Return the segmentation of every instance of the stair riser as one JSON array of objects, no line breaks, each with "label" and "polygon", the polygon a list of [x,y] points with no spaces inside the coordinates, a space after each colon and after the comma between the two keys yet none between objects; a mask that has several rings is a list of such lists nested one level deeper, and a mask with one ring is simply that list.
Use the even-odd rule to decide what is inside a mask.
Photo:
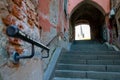
[{"label": "stair riser", "polygon": [[120,72],[120,65],[57,65],[57,68],[55,69],[60,70],[71,70],[84,71],[99,71],[106,72],[104,71],[109,72]]},{"label": "stair riser", "polygon": [[119,80],[120,78],[120,73],[112,73],[106,72],[108,73],[100,72],[96,72],[90,73],[92,72],[87,72],[87,77],[90,78],[97,79],[101,79],[114,80]]},{"label": "stair riser", "polygon": [[76,78],[62,78],[56,77],[52,80],[103,80],[101,79],[88,79]]},{"label": "stair riser", "polygon": [[72,59],[79,60],[119,60],[120,58],[120,56],[118,55],[78,55],[80,56],[72,55],[62,55],[61,57],[60,55],[60,60],[67,60],[68,58],[68,60]]},{"label": "stair riser", "polygon": [[86,45],[91,44],[93,45],[94,44],[100,44],[100,43],[96,41],[86,40],[85,41],[83,40],[79,41],[74,41],[73,43],[74,45],[83,44],[88,44]]},{"label": "stair riser", "polygon": [[109,49],[109,48],[101,46],[72,46],[71,48],[72,50],[77,49],[84,49],[89,50],[91,49],[96,50],[94,49],[100,50],[98,49],[102,50],[101,49],[105,50]]},{"label": "stair riser", "polygon": [[[87,51],[92,51],[90,50],[99,51],[107,51],[109,50],[104,49],[88,49]],[[85,49],[73,49],[70,51],[85,51],[87,50]],[[110,50],[109,51],[113,51],[114,50]]]},{"label": "stair riser", "polygon": [[87,66],[89,65],[83,66],[73,66],[75,65],[71,66],[73,65],[68,66],[62,65],[60,66],[59,64],[57,67],[57,70],[71,70],[84,71],[91,71],[89,70],[94,71],[104,71],[105,72],[106,71],[106,67],[104,66],[97,66],[99,65],[93,66]]},{"label": "stair riser", "polygon": [[69,75],[69,78],[86,78],[99,79],[104,79],[113,80],[120,79],[120,73],[116,73],[102,72],[88,72],[82,71],[84,72],[80,71],[82,72],[77,71],[79,72],[64,72],[56,71],[56,77],[61,77],[68,78]]},{"label": "stair riser", "polygon": [[120,55],[120,52],[116,51],[72,51],[74,52],[71,51],[69,52],[64,52],[60,55],[74,55],[72,54],[79,55]]},{"label": "stair riser", "polygon": [[72,47],[71,45],[71,50],[80,50],[84,51],[88,50],[86,51],[91,50],[89,51],[93,50],[96,51],[94,50],[99,50],[99,51],[103,50],[104,51],[105,50],[106,51],[110,50],[113,51],[113,48],[108,47],[105,45],[73,45]]},{"label": "stair riser", "polygon": [[71,64],[90,64],[93,65],[91,64],[96,65],[120,65],[120,60],[77,60],[79,61],[73,60],[61,60],[59,61],[58,62],[58,63]]},{"label": "stair riser", "polygon": [[85,78],[86,76],[86,72],[75,72],[77,73],[71,72],[72,73],[68,72],[55,72],[55,76],[58,77],[71,78]]}]

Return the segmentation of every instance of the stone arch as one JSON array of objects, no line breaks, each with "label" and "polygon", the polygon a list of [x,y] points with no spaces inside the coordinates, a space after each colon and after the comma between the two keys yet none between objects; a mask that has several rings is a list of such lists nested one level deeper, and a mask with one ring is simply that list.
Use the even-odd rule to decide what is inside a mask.
[{"label": "stone arch", "polygon": [[116,5],[116,10],[115,19],[116,23],[115,24],[117,25],[113,25],[117,27],[117,31],[119,36],[120,34],[120,4],[119,2],[117,6]]},{"label": "stone arch", "polygon": [[[84,20],[85,20],[89,22],[90,24],[91,22],[90,26],[91,24],[93,30],[95,25],[96,27],[97,24],[92,24],[96,21],[97,23],[97,19],[99,19],[98,23],[99,22],[98,24],[100,24],[99,26],[103,26],[102,25],[105,24],[105,15],[106,15],[105,11],[100,5],[93,1],[89,0],[85,0],[81,2],[76,6],[74,7],[70,14],[70,20],[69,18],[70,26],[70,34],[72,37],[70,38],[75,39],[73,38],[74,36],[74,26],[77,24],[74,24],[78,21],[79,17],[83,17],[79,19]],[[93,12],[90,12],[90,11],[90,7],[92,10],[95,10],[93,11],[98,13],[95,14],[94,12],[95,15],[94,17]],[[94,19],[93,21],[90,21],[90,17],[91,19],[95,18]],[[87,16],[86,18],[84,14],[84,12]],[[100,31],[99,33],[96,33],[100,35],[101,35]],[[86,8],[85,7],[84,6],[88,7]],[[87,9],[87,10],[86,11],[84,10]],[[93,34],[95,32],[94,30]],[[85,8],[85,9],[84,9],[81,8]],[[82,13],[83,11],[83,15]],[[80,23],[82,23],[81,21]],[[96,30],[98,30],[97,28]],[[88,9],[87,8],[89,8],[89,9]],[[98,16],[100,17],[97,17]],[[102,17],[104,18],[101,18]]]},{"label": "stone arch", "polygon": [[77,4],[72,10],[70,14],[70,18],[71,16],[77,8],[81,6],[82,4],[87,3],[92,5],[98,9],[105,15],[105,10],[97,3],[93,1],[88,1],[90,0],[86,1],[87,0],[83,1]]}]

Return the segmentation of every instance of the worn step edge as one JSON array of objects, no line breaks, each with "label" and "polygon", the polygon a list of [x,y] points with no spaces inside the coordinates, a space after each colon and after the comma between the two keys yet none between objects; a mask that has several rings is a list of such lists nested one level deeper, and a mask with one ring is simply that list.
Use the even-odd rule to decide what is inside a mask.
[{"label": "worn step edge", "polygon": [[59,77],[55,77],[54,80],[103,80],[101,79],[89,79],[77,78],[67,78]]},{"label": "worn step edge", "polygon": [[91,60],[89,59],[96,60],[108,60],[106,59],[110,60],[108,59],[120,60],[120,55],[63,55],[65,56],[60,56],[59,60],[67,59],[71,59],[72,56],[72,59],[78,59],[76,60],[80,59],[78,60],[85,59],[89,60],[87,59]]},{"label": "worn step edge", "polygon": [[112,80],[120,79],[120,73],[118,72],[104,72],[90,71],[80,71],[66,70],[57,70],[55,71],[56,75],[54,76],[58,77],[62,77],[71,78],[86,78],[99,79],[109,79],[107,80],[114,79]]},{"label": "worn step edge", "polygon": [[71,54],[72,53],[77,54],[81,54],[79,53],[84,54],[86,53],[91,54],[89,53],[94,54],[100,53],[103,54],[101,53],[105,54],[103,53],[110,54],[120,54],[120,51],[69,51],[67,52],[63,52],[61,53]]},{"label": "worn step edge", "polygon": [[93,71],[97,71],[108,72],[120,72],[120,65],[91,65],[81,64],[83,65],[77,64],[57,64],[56,69],[57,70],[67,70],[65,69],[69,70],[73,70],[84,71],[91,71],[89,70]]},{"label": "worn step edge", "polygon": [[[120,65],[120,60],[59,60],[57,63],[72,64],[88,64],[89,65],[93,64],[96,65],[94,64],[99,65]],[[68,61],[69,61],[69,62],[68,63]]]}]

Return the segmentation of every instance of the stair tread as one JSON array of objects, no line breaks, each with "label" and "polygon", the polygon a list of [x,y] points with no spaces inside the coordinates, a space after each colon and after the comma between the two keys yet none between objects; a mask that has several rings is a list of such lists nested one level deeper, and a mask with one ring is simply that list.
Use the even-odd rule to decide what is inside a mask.
[{"label": "stair tread", "polygon": [[102,72],[98,71],[100,72],[94,71],[82,71],[68,70],[56,70],[55,73],[56,73],[56,77],[60,77],[73,78],[86,78],[99,79],[109,79],[107,80],[114,79],[120,79],[120,72]]},{"label": "stair tread", "polygon": [[89,79],[77,78],[65,78],[59,77],[55,77],[54,80],[103,80],[101,79]]},{"label": "stair tread", "polygon": [[104,54],[108,54],[106,55],[111,54],[119,54],[120,56],[120,51],[95,51],[91,50],[93,51],[73,51],[63,52],[61,53],[68,54],[74,54],[72,53],[77,54],[84,54],[84,55],[88,53],[90,56],[90,54],[94,54],[98,55],[101,54],[99,55]]},{"label": "stair tread", "polygon": [[110,60],[108,59],[116,60],[120,60],[120,55],[61,55],[59,60],[64,60],[62,59],[68,60],[66,59],[71,59],[72,56],[72,59],[78,59],[76,60],[80,59],[79,60],[83,59],[92,60],[108,60],[106,59]]},{"label": "stair tread", "polygon": [[120,60],[59,60],[58,63],[59,63],[63,64],[61,63],[68,64],[85,64],[92,65],[90,64],[99,65],[120,65]]},{"label": "stair tread", "polygon": [[91,64],[87,65],[89,64],[69,64],[59,63],[56,65],[63,66],[120,66],[120,65],[101,65]]},{"label": "stair tread", "polygon": [[92,41],[88,40],[86,41],[74,41],[72,45],[71,46],[71,50],[69,51],[63,51],[60,56],[57,62],[56,68],[55,69],[55,73],[54,80],[119,80],[120,78],[120,51],[113,51],[115,50],[111,47],[106,46],[106,44],[100,44],[100,43],[96,41]]},{"label": "stair tread", "polygon": [[77,64],[58,64],[56,70],[72,70],[85,71],[96,71],[109,72],[120,72],[120,65],[87,65],[81,64],[83,65]]},{"label": "stair tread", "polygon": [[120,72],[106,72],[94,71],[84,71],[72,70],[57,70],[54,72],[69,72],[70,73],[75,72],[80,73],[78,72],[82,73],[80,72],[87,73],[85,72],[90,73],[100,73],[113,74],[119,74],[120,76]]}]

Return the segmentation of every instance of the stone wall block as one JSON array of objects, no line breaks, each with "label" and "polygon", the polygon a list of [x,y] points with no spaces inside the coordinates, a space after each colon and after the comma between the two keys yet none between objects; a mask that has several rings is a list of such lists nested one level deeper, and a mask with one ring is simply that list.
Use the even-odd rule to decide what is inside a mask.
[{"label": "stone wall block", "polygon": [[18,23],[18,25],[17,25],[20,30],[24,30],[24,25],[23,27],[22,23]]},{"label": "stone wall block", "polygon": [[11,0],[20,7],[22,6],[22,4],[23,0]]},{"label": "stone wall block", "polygon": [[3,19],[4,24],[8,26],[11,25],[15,25],[17,20],[13,15],[10,14],[8,15],[4,18]]},{"label": "stone wall block", "polygon": [[20,54],[22,54],[24,50],[21,46],[17,45],[14,45],[15,50]]},{"label": "stone wall block", "polygon": [[33,4],[36,10],[37,6],[38,8],[39,0],[31,0],[31,1]]},{"label": "stone wall block", "polygon": [[7,5],[2,1],[0,1],[0,13],[3,13],[3,11],[7,11],[7,6],[6,8]]},{"label": "stone wall block", "polygon": [[34,24],[38,27],[37,14],[37,13],[31,10],[27,10],[27,14],[28,20],[29,25],[32,27],[34,26]]},{"label": "stone wall block", "polygon": [[9,37],[9,42],[14,45],[20,45],[18,46],[23,45],[22,41],[21,40],[17,38],[13,38]]},{"label": "stone wall block", "polygon": [[10,56],[14,51],[15,51],[19,53],[20,54],[22,54],[24,50],[24,48],[22,46],[10,44],[5,47],[7,47],[7,51]]},{"label": "stone wall block", "polygon": [[25,15],[23,11],[15,4],[12,6],[12,14],[16,17],[21,20],[25,19],[26,16]]},{"label": "stone wall block", "polygon": [[30,10],[27,10],[27,14],[28,18],[32,19],[34,22],[36,19],[36,15],[37,15],[34,11]]},{"label": "stone wall block", "polygon": [[33,28],[34,26],[34,22],[30,19],[28,19],[28,22],[30,26],[30,28]]},{"label": "stone wall block", "polygon": [[35,11],[35,7],[34,6],[30,0],[26,0],[23,2],[25,2],[27,7],[33,11]]},{"label": "stone wall block", "polygon": [[8,15],[9,15],[8,9],[7,8],[4,2],[2,1],[0,1],[0,18],[4,18]]}]

